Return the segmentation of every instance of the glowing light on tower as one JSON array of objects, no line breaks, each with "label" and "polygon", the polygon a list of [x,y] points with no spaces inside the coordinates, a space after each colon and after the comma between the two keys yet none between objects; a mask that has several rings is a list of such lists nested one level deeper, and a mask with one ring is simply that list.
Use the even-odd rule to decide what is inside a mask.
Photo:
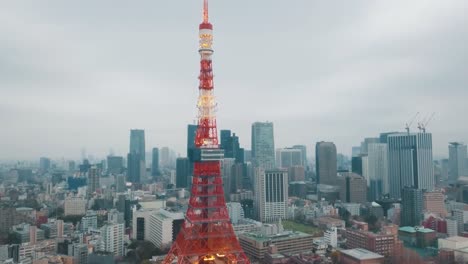
[{"label": "glowing light on tower", "polygon": [[239,244],[231,223],[225,201],[221,174],[220,163],[224,156],[223,150],[219,149],[215,111],[217,106],[215,102],[212,63],[213,25],[209,22],[208,9],[208,0],[204,0],[203,15],[203,21],[199,27],[199,52],[200,56],[199,95],[197,103],[198,111],[198,126],[195,139],[196,153],[194,157],[194,167],[191,194],[184,224],[177,238],[163,263],[168,264],[175,262],[180,263],[215,263],[246,264],[250,263]]}]

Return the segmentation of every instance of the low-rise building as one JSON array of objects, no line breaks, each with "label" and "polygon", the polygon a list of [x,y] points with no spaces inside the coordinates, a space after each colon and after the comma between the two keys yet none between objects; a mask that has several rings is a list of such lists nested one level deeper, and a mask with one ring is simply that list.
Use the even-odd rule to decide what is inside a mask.
[{"label": "low-rise building", "polygon": [[418,248],[423,248],[428,247],[434,245],[436,238],[436,233],[434,230],[422,227],[411,227],[408,226],[399,228],[398,232],[398,236],[400,240],[404,242],[406,245],[420,247]]},{"label": "low-rise building", "polygon": [[345,250],[341,250],[340,253],[340,258],[339,263],[342,264],[383,264],[384,262],[384,256],[378,254],[368,250],[360,248],[354,248],[356,249]]},{"label": "low-rise building", "polygon": [[279,253],[284,253],[293,254],[312,251],[313,240],[313,236],[305,233],[299,232],[285,231],[281,233],[273,235],[266,235],[260,232],[254,233],[244,233],[239,235],[239,241],[245,253],[252,258],[258,260],[262,260],[270,245],[275,245]]}]

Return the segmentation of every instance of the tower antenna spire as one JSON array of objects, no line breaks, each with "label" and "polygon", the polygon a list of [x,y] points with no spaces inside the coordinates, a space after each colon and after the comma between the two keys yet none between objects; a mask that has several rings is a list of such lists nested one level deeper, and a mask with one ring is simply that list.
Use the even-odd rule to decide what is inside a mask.
[{"label": "tower antenna spire", "polygon": [[209,18],[208,7],[208,0],[204,0],[203,16],[203,21],[204,23],[208,23]]}]

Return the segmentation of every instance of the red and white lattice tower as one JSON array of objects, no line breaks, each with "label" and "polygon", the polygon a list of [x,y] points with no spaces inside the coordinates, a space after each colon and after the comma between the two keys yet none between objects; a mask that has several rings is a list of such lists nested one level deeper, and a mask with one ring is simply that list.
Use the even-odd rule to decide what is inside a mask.
[{"label": "red and white lattice tower", "polygon": [[220,166],[220,161],[224,156],[223,150],[219,149],[215,111],[216,105],[214,94],[212,63],[211,57],[213,53],[212,45],[213,37],[212,31],[213,27],[208,18],[208,0],[204,0],[203,21],[199,27],[200,46],[199,51],[201,57],[199,82],[199,95],[197,106],[199,110],[198,125],[195,140],[196,149],[194,157],[194,168],[191,195],[183,226],[163,263],[167,264],[174,263],[214,263],[250,264],[250,262],[241,248],[233,229],[225,202]]}]

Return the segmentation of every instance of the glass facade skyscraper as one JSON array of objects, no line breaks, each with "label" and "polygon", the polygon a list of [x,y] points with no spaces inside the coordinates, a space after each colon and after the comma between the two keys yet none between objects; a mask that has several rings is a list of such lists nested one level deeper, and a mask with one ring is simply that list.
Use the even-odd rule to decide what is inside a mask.
[{"label": "glass facade skyscraper", "polygon": [[252,133],[251,140],[252,154],[253,166],[266,169],[271,169],[275,168],[275,151],[274,142],[273,123],[269,122],[256,122],[252,124]]},{"label": "glass facade skyscraper", "polygon": [[389,177],[389,188],[390,196],[397,199],[401,198],[401,190],[405,187],[414,187],[418,189],[430,191],[433,190],[435,184],[433,163],[432,140],[432,133],[400,133],[398,134],[392,134],[388,136],[388,155]]},{"label": "glass facade skyscraper", "polygon": [[332,185],[336,185],[337,175],[337,152],[335,144],[332,142],[322,142],[316,142],[316,165],[317,183],[319,184]]}]

